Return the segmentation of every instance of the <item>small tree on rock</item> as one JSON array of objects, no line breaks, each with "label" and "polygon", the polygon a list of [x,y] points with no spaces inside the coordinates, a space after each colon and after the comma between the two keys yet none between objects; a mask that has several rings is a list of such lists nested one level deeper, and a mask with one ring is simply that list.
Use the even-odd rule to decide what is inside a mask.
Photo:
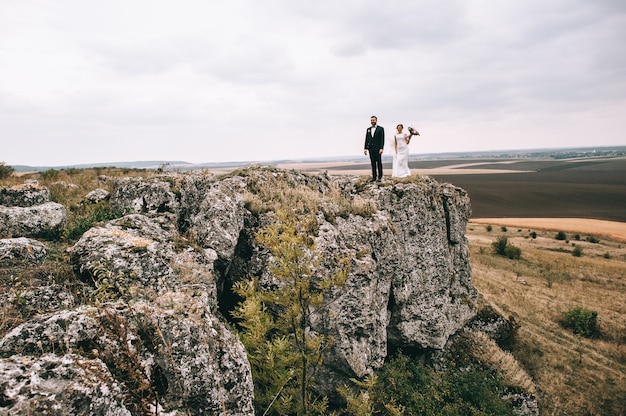
[{"label": "small tree on rock", "polygon": [[233,289],[243,300],[232,314],[239,322],[241,339],[247,350],[255,382],[256,407],[260,414],[318,414],[324,411],[327,405],[327,398],[317,398],[314,390],[316,370],[321,366],[324,353],[332,344],[332,337],[314,332],[311,328],[311,318],[324,307],[324,293],[332,287],[342,285],[347,277],[349,261],[339,258],[334,275],[324,278],[315,274],[320,260],[316,257],[314,239],[303,229],[299,229],[298,225],[306,222],[279,211],[277,221],[257,233],[256,240],[272,254],[270,269],[276,281],[273,288],[261,288],[257,279],[239,282]]}]

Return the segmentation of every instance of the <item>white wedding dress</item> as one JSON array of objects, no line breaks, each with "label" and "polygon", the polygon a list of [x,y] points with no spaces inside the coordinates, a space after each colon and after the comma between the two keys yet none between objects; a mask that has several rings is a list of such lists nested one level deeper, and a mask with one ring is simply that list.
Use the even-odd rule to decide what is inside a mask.
[{"label": "white wedding dress", "polygon": [[405,134],[401,133],[394,136],[395,140],[397,143],[397,155],[395,152],[393,158],[392,173],[392,177],[402,178],[410,176],[411,172],[408,166],[409,148],[405,138]]}]

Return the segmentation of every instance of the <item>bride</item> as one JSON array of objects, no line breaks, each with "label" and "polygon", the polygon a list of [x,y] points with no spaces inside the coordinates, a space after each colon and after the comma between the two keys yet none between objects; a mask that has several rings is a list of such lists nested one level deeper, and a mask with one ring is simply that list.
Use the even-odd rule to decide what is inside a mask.
[{"label": "bride", "polygon": [[411,172],[408,166],[408,159],[409,151],[408,144],[410,143],[411,137],[415,134],[420,134],[415,130],[409,127],[410,134],[403,133],[403,124],[397,124],[397,132],[394,136],[394,148],[395,152],[393,156],[392,177],[402,178],[410,176]]}]

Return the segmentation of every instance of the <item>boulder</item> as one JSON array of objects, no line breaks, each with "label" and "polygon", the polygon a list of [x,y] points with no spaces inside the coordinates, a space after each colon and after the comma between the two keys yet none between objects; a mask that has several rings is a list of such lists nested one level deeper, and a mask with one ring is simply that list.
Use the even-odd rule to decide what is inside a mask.
[{"label": "boulder", "polygon": [[62,231],[67,221],[67,212],[63,205],[53,202],[47,202],[42,204],[25,207],[14,206],[10,207],[0,205],[0,235],[20,237],[43,237],[54,236]]},{"label": "boulder", "polygon": [[179,204],[176,196],[172,190],[172,182],[157,178],[146,180],[140,177],[135,178],[120,178],[115,181],[113,194],[110,199],[111,207],[126,213],[142,213],[146,214],[169,213],[178,214]]},{"label": "boulder", "polygon": [[37,357],[15,355],[9,358],[0,359],[0,390],[1,394],[0,415],[35,414],[76,415],[102,415],[113,416],[132,415],[125,406],[121,388],[104,364],[99,359],[87,359],[78,355],[69,353],[61,356],[47,354]]},{"label": "boulder", "polygon": [[[0,369],[0,386],[2,386],[3,407],[15,408],[30,395],[30,387],[16,379],[15,366],[25,362],[46,360],[57,363],[66,360],[79,363],[84,362],[97,369],[97,377],[63,369],[74,366],[70,363],[58,371],[40,372],[36,367],[31,379],[38,380],[45,375],[50,392],[63,390],[68,396],[61,395],[59,399],[69,399],[73,390],[81,390],[87,395],[92,393],[91,385],[98,386],[103,392],[93,394],[98,399],[105,391],[110,396],[123,397],[122,402],[135,414],[170,412],[175,415],[253,415],[253,388],[250,368],[243,345],[210,311],[203,302],[181,293],[170,293],[163,298],[160,306],[139,302],[132,305],[116,304],[97,308],[88,306],[39,317],[17,327],[0,341]],[[45,399],[36,400],[38,405],[45,405]],[[65,414],[93,414],[76,411]],[[70,389],[75,379],[76,387]]]},{"label": "boulder", "polygon": [[[226,259],[229,263],[233,258],[234,252],[244,225],[244,217],[246,213],[244,205],[243,195],[246,185],[242,178],[232,178],[213,185],[200,194],[199,205],[187,205],[188,215],[186,221],[189,233],[202,247],[214,250],[220,259]],[[195,198],[187,196],[186,201],[198,201],[197,194]]]},{"label": "boulder", "polygon": [[210,305],[217,305],[216,285],[213,276],[213,264],[210,252],[195,250],[191,247],[175,250],[174,239],[180,239],[173,224],[165,217],[149,217],[139,214],[132,214],[110,221],[102,226],[94,227],[84,233],[80,240],[69,250],[72,263],[79,274],[94,285],[100,296],[105,300],[118,299],[130,300],[137,296],[153,298],[172,290],[180,290],[184,284],[201,286],[203,292],[207,293]]},{"label": "boulder", "polygon": [[0,260],[22,261],[39,261],[47,255],[46,247],[39,241],[23,237],[18,238],[6,239],[0,239]]},{"label": "boulder", "polygon": [[99,188],[89,192],[85,197],[85,200],[91,203],[95,204],[105,200],[109,199],[110,195],[110,193],[103,189]]},{"label": "boulder", "polygon": [[50,193],[48,189],[35,180],[28,180],[22,184],[9,187],[0,188],[0,206],[13,207],[29,207],[46,203],[50,201]]}]

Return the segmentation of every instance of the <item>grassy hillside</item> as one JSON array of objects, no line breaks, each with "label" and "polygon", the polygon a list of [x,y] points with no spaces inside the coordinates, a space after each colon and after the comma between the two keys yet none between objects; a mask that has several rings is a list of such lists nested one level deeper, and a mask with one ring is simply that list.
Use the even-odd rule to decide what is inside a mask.
[{"label": "grassy hillside", "polygon": [[[512,316],[520,326],[511,351],[535,380],[539,393],[540,406],[543,415],[626,415],[626,301],[626,244],[586,234],[563,233],[556,238],[559,230],[538,230],[470,223],[467,233],[470,243],[473,282],[488,302],[505,316]],[[577,335],[562,326],[563,314],[577,307],[597,312],[598,331],[589,338]],[[492,243],[501,236],[507,236],[509,243],[521,249],[521,258],[516,260],[494,254]]]}]

